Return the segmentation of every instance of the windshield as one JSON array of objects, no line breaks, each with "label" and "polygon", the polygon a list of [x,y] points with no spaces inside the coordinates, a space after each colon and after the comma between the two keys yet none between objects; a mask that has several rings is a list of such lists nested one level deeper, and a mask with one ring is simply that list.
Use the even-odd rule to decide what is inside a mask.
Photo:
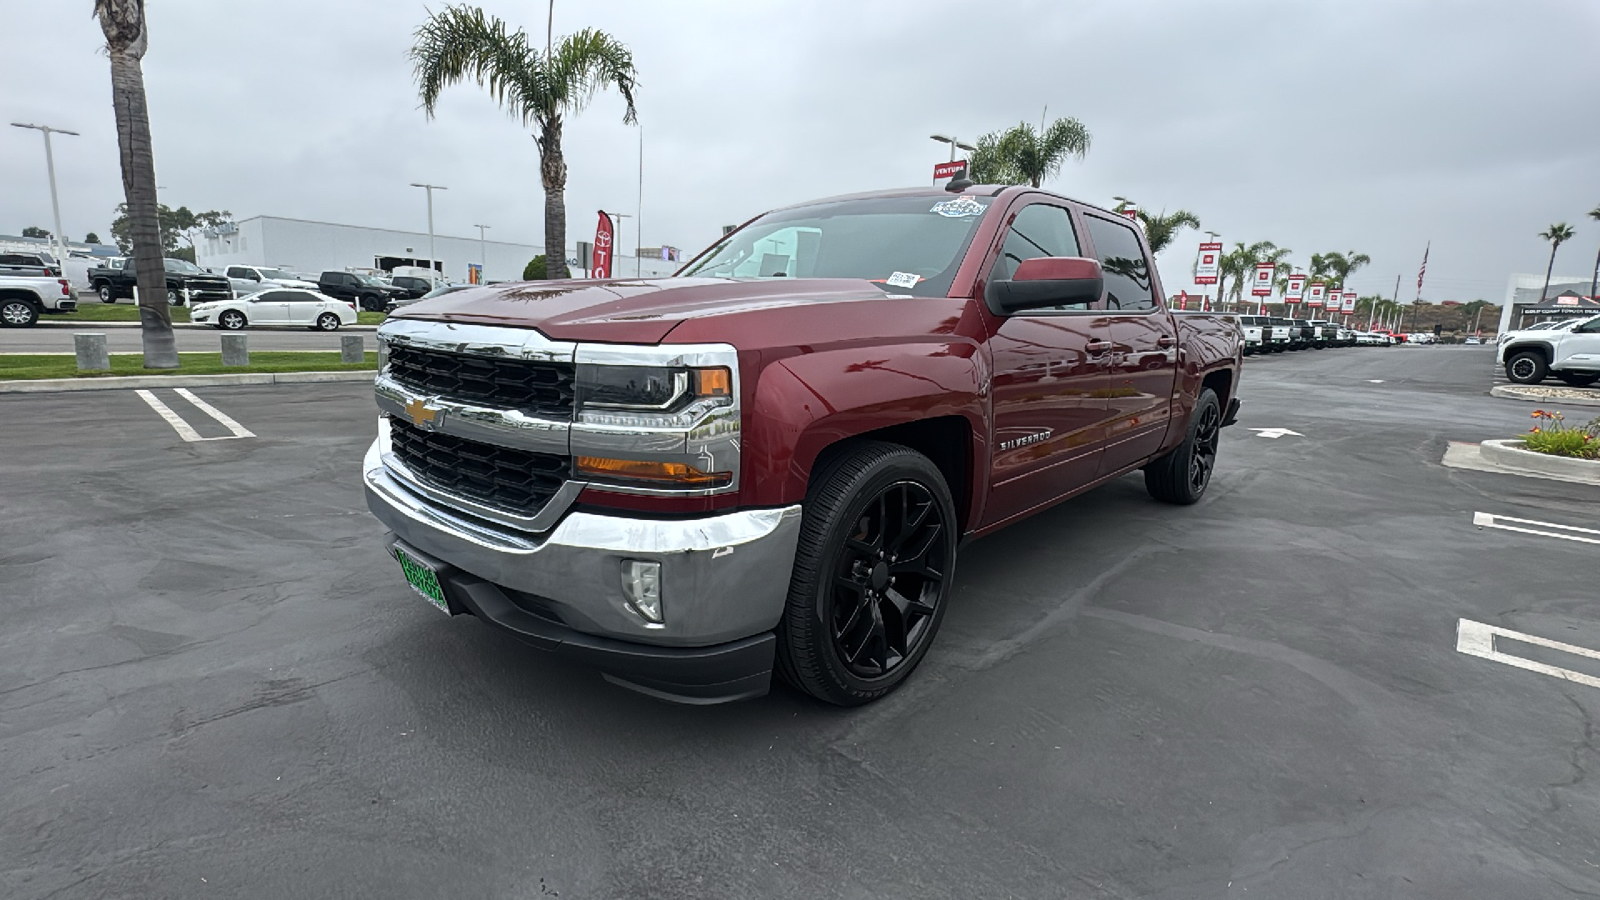
[{"label": "windshield", "polygon": [[184,260],[168,258],[164,260],[164,266],[166,271],[178,274],[199,274],[203,271],[194,264]]},{"label": "windshield", "polygon": [[887,291],[925,296],[943,296],[948,292],[973,232],[993,198],[964,196],[947,198],[924,196],[861,199],[814,205],[772,212],[725,238],[680,272],[679,276],[718,276],[748,278],[858,278],[877,283]]},{"label": "windshield", "polygon": [[387,283],[373,276],[358,274],[355,276],[364,284],[382,287],[390,286]]}]

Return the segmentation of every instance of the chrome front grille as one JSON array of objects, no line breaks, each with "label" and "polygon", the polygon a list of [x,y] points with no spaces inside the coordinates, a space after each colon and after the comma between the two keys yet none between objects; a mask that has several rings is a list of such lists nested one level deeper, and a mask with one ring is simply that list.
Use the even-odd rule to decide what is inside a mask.
[{"label": "chrome front grille", "polygon": [[522,411],[529,414],[570,420],[573,412],[574,367],[571,362],[503,358],[489,355],[456,353],[395,343],[389,350],[387,374],[395,381],[417,392],[469,404]]},{"label": "chrome front grille", "polygon": [[397,418],[390,417],[391,453],[414,478],[428,486],[521,516],[535,516],[565,483],[570,469],[568,457],[486,444],[452,435],[426,431]]}]

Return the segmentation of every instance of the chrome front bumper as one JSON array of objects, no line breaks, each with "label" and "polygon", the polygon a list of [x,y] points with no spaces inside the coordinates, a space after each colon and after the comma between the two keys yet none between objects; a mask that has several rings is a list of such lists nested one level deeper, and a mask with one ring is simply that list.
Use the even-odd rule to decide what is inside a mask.
[{"label": "chrome front bumper", "polygon": [[[473,515],[421,492],[384,466],[384,435],[379,436],[363,459],[363,483],[369,509],[401,541],[442,562],[505,589],[530,594],[548,603],[564,624],[578,632],[646,644],[691,648],[731,641],[769,631],[777,625],[786,600],[801,522],[801,506],[735,512],[692,519],[652,519],[571,511],[542,531],[523,531]],[[624,602],[621,567],[623,559],[660,561],[664,624],[649,623]],[[572,498],[559,495],[549,503],[570,505]]]}]

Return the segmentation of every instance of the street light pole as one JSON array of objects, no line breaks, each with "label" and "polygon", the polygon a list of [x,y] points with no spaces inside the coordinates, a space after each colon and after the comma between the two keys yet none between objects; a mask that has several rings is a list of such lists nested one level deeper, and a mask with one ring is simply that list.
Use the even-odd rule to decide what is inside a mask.
[{"label": "street light pole", "polygon": [[437,288],[434,223],[433,218],[433,205],[432,194],[434,190],[447,190],[448,187],[422,183],[411,183],[411,186],[425,189],[427,193],[427,204],[429,247],[430,252],[429,267],[430,273],[429,278],[430,288]]},{"label": "street light pole", "polygon": [[[621,221],[615,222],[616,230],[616,236],[613,246],[613,268],[614,266],[614,256],[617,249],[623,246],[620,236],[621,234]],[[614,213],[607,213],[611,216],[618,220],[625,218],[636,217],[632,214]],[[638,258],[638,249],[636,246],[636,265]],[[638,271],[636,266],[636,277]]]},{"label": "street light pole", "polygon": [[53,154],[50,135],[54,133],[79,136],[77,132],[40,125],[13,122],[14,127],[37,130],[43,134],[47,163],[47,169],[51,198],[56,242],[58,250],[58,261],[64,277],[67,254],[66,241],[62,231],[53,161]]},{"label": "street light pole", "polygon": [[940,134],[934,134],[929,137],[935,141],[948,144],[950,148],[950,154],[949,161],[954,162],[956,158],[956,153],[957,147],[972,154],[976,149],[974,146],[961,142],[956,138]]},{"label": "street light pole", "polygon": [[486,259],[486,253],[485,230],[493,226],[478,224],[474,226],[478,228],[480,232],[480,276],[482,283],[487,283]]}]

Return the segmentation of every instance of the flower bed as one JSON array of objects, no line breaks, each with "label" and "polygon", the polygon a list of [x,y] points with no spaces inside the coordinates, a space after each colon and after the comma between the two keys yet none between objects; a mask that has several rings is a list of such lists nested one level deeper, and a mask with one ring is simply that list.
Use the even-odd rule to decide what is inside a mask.
[{"label": "flower bed", "polygon": [[1565,425],[1564,416],[1559,411],[1551,412],[1540,409],[1533,412],[1530,417],[1540,421],[1528,433],[1522,436],[1523,445],[1530,451],[1575,459],[1600,460],[1600,416],[1581,427]]}]

